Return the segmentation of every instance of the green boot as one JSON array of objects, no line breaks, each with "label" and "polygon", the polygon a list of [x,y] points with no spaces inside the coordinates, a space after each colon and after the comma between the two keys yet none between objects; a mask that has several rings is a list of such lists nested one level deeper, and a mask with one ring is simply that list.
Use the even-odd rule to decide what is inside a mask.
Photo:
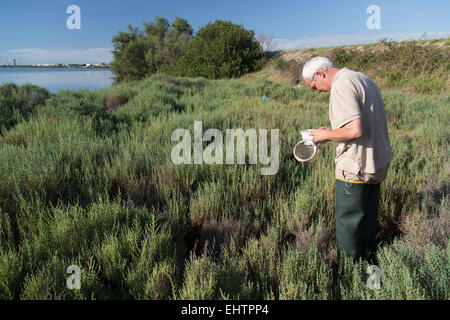
[{"label": "green boot", "polygon": [[347,255],[356,259],[360,258],[367,259],[374,244],[377,230],[377,216],[378,204],[380,196],[380,184],[351,183],[336,179],[335,198],[336,234],[338,249],[339,253],[342,249]]}]

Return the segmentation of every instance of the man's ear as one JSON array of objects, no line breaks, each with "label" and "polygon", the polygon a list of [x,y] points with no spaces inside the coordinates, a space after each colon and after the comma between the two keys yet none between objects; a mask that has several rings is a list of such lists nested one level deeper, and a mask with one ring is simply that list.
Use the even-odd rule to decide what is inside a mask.
[{"label": "man's ear", "polygon": [[326,75],[324,71],[322,70],[317,70],[315,73],[315,74],[323,79],[327,76]]}]

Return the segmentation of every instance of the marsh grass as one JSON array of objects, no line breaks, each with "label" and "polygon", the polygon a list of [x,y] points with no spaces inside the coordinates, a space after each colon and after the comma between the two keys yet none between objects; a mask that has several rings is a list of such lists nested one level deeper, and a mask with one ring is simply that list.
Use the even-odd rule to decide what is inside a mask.
[{"label": "marsh grass", "polygon": [[[382,269],[382,288],[376,291],[366,288],[368,262],[355,262],[337,254],[335,235],[333,162],[335,143],[322,144],[322,153],[313,164],[300,164],[293,158],[292,149],[301,138],[301,130],[328,124],[328,95],[274,83],[262,78],[252,81],[191,79],[156,75],[139,82],[124,83],[98,92],[66,91],[49,96],[31,117],[4,132],[0,138],[0,298],[5,299],[385,299],[449,299],[448,152],[449,92],[413,96],[401,90],[383,90],[386,107],[393,157],[388,177],[382,185],[376,250],[369,261]],[[258,165],[243,165],[175,165],[171,162],[172,132],[179,127],[193,132],[194,121],[203,121],[203,129],[216,128],[224,132],[229,128],[280,129],[280,168],[275,176],[262,176]],[[70,290],[66,288],[67,266],[77,264],[82,270],[82,290]],[[260,99],[263,94],[273,99],[268,101]]]},{"label": "marsh grass", "polygon": [[313,56],[327,56],[340,67],[345,67],[365,73],[375,81],[381,89],[386,90],[398,89],[415,95],[424,94],[439,94],[447,91],[449,86],[450,57],[448,48],[449,38],[439,41],[439,46],[436,42],[419,40],[396,42],[385,39],[373,44],[335,47],[327,48],[313,48],[304,50],[277,52],[271,62],[272,69],[268,68],[263,73],[271,70],[268,76],[274,80],[284,83],[297,85],[302,83],[301,72],[304,63]]}]

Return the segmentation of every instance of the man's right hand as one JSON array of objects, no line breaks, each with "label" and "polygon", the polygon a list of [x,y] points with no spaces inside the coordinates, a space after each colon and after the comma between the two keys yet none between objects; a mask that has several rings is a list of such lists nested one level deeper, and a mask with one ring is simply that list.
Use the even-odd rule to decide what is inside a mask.
[{"label": "man's right hand", "polygon": [[323,126],[317,129],[311,129],[309,132],[309,133],[313,138],[313,142],[316,143],[324,143],[329,141],[328,135],[331,130],[330,128]]}]

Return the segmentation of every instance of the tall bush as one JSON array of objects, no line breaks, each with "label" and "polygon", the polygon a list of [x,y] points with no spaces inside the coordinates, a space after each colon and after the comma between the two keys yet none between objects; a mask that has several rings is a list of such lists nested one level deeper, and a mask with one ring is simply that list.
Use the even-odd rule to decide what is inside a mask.
[{"label": "tall bush", "polygon": [[35,111],[36,107],[39,105],[44,106],[46,99],[50,97],[50,93],[45,89],[34,85],[28,84],[18,86],[12,83],[8,83],[0,87],[0,131],[8,130],[9,129],[18,123],[23,119],[27,119],[30,114]]},{"label": "tall bush", "polygon": [[177,61],[186,52],[188,45],[192,38],[193,32],[192,28],[185,19],[176,17],[171,26],[165,18],[160,17],[156,17],[155,22],[143,23],[144,31],[140,31],[137,27],[128,26],[128,32],[121,31],[113,37],[112,41],[114,46],[113,53],[114,60],[111,64],[111,68],[116,77],[116,81],[138,80],[155,73],[160,72],[171,72]]},{"label": "tall bush", "polygon": [[260,45],[255,39],[253,31],[245,29],[241,26],[228,21],[217,20],[213,23],[210,23],[200,29],[193,40],[189,44],[186,54],[178,61],[177,70],[178,75],[195,77],[200,76],[217,79],[218,78],[228,78],[237,77],[249,72],[255,71],[261,68],[263,63],[263,51]]}]

